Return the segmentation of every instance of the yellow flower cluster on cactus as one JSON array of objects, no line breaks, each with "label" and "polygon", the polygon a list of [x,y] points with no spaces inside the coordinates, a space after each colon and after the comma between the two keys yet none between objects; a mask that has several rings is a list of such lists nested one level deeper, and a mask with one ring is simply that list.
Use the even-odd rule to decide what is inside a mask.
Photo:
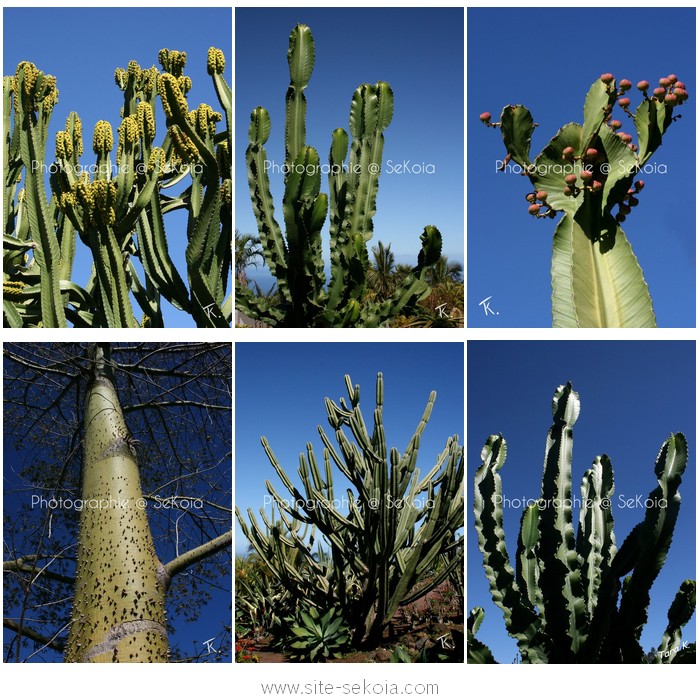
[{"label": "yellow flower cluster on cactus", "polygon": [[123,91],[126,87],[126,80],[127,72],[122,68],[117,68],[114,73],[114,77],[116,85]]},{"label": "yellow flower cluster on cactus", "polygon": [[227,140],[222,142],[217,146],[216,153],[217,163],[223,178],[228,173],[230,173],[232,165],[229,142]]},{"label": "yellow flower cluster on cactus", "polygon": [[160,78],[158,82],[158,90],[162,100],[164,111],[168,117],[173,117],[173,107],[175,106],[179,113],[186,116],[189,112],[187,102],[181,90],[176,77],[169,73],[164,73]]},{"label": "yellow flower cluster on cactus", "polygon": [[225,58],[223,53],[220,49],[213,47],[208,48],[207,67],[208,74],[212,76],[216,74],[223,74],[225,67]]},{"label": "yellow flower cluster on cactus", "polygon": [[117,195],[116,185],[113,181],[97,180],[91,184],[91,188],[95,204],[95,209],[100,213],[104,223],[111,226],[116,222],[115,204]]},{"label": "yellow flower cluster on cactus", "polygon": [[135,82],[140,78],[141,74],[141,69],[139,65],[135,60],[131,60],[128,64],[127,69],[127,75],[132,78]]},{"label": "yellow flower cluster on cactus", "polygon": [[165,167],[165,153],[163,149],[155,146],[151,151],[148,162],[147,171],[149,175],[156,169],[157,169],[159,173],[162,173]]},{"label": "yellow flower cluster on cactus", "polygon": [[118,129],[117,161],[121,160],[125,145],[131,151],[134,145],[138,143],[141,135],[138,118],[130,115],[124,118]]},{"label": "yellow flower cluster on cactus", "polygon": [[73,127],[72,147],[78,157],[83,154],[82,123],[77,113],[71,112],[66,120],[66,130],[67,134],[70,134],[71,128],[71,116],[74,116]]},{"label": "yellow flower cluster on cactus", "polygon": [[18,64],[13,84],[15,111],[19,105],[18,100],[22,99],[22,107],[27,111],[35,111],[41,109],[45,112],[51,113],[58,100],[57,84],[55,76],[45,74],[38,70],[34,64],[26,60]]},{"label": "yellow flower cluster on cactus", "polygon": [[150,103],[141,101],[137,107],[137,114],[138,124],[142,134],[147,136],[150,141],[155,138],[156,130],[155,120],[153,110]]},{"label": "yellow flower cluster on cactus", "polygon": [[227,206],[231,206],[232,202],[232,183],[231,179],[223,179],[221,187],[221,192],[222,200]]},{"label": "yellow flower cluster on cactus", "polygon": [[177,78],[181,76],[185,66],[187,58],[187,53],[174,50],[172,51],[166,48],[159,50],[158,59],[164,71],[171,74]]},{"label": "yellow flower cluster on cactus", "polygon": [[195,129],[199,136],[206,139],[208,133],[213,139],[216,134],[216,123],[222,120],[222,115],[218,112],[214,111],[209,105],[202,103],[196,110],[192,110],[188,115],[188,119]]},{"label": "yellow flower cluster on cactus", "polygon": [[95,154],[108,153],[112,151],[113,147],[113,136],[111,124],[104,120],[99,120],[95,126],[93,141],[93,150]]},{"label": "yellow flower cluster on cactus", "polygon": [[56,147],[55,154],[56,160],[67,160],[72,158],[73,150],[72,141],[67,133],[68,132],[60,131],[56,133]]},{"label": "yellow flower cluster on cactus", "polygon": [[199,152],[195,145],[187,135],[176,125],[169,127],[169,132],[175,151],[182,161],[187,163],[199,160]]},{"label": "yellow flower cluster on cactus", "polygon": [[3,282],[3,296],[10,297],[16,297],[20,296],[24,289],[26,285],[23,281],[8,281]]}]

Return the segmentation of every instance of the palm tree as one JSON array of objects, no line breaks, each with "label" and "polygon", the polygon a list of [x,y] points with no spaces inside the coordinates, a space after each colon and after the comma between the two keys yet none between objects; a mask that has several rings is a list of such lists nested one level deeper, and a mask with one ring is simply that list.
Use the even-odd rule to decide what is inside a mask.
[{"label": "palm tree", "polygon": [[235,272],[236,278],[242,286],[247,286],[247,279],[246,270],[249,266],[257,268],[258,264],[256,259],[258,256],[264,265],[264,259],[263,252],[260,246],[261,242],[259,238],[249,234],[242,234],[236,228],[235,235]]},{"label": "palm tree", "polygon": [[373,260],[367,272],[367,279],[368,287],[381,299],[387,298],[392,294],[396,287],[396,280],[394,276],[396,268],[395,257],[391,249],[391,243],[385,247],[381,240],[377,245],[372,247]]},{"label": "palm tree", "polygon": [[427,278],[430,285],[435,286],[449,282],[462,282],[462,278],[463,268],[461,263],[454,261],[449,261],[446,255],[441,255],[438,261],[428,269]]}]

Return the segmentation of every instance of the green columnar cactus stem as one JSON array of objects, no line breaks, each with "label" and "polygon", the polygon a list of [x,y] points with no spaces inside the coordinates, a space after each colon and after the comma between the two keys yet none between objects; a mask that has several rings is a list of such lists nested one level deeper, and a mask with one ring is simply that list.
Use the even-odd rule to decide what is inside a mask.
[{"label": "green columnar cactus stem", "polygon": [[[265,437],[261,440],[268,458],[292,499],[281,497],[269,480],[265,486],[279,509],[287,533],[273,527],[261,509],[265,529],[260,526],[251,508],[248,512],[250,524],[237,509],[236,514],[243,531],[269,570],[298,600],[321,606],[340,605],[346,621],[352,625],[354,644],[371,646],[380,643],[382,634],[398,607],[415,601],[449,577],[463,565],[463,535],[456,535],[463,525],[463,450],[456,435],[449,438],[434,466],[424,475],[418,470],[418,450],[437,395],[432,391],[420,422],[404,453],[387,447],[383,417],[383,379],[380,372],[376,385],[376,403],[371,434],[360,410],[360,390],[346,374],[345,381],[350,403],[326,400],[327,417],[338,444],[337,449],[321,426],[318,430],[324,445],[323,468],[317,462],[311,443],[300,457],[299,476],[304,489],[301,493],[279,463]],[[337,507],[332,464],[346,477],[355,491],[348,490],[348,513]],[[301,531],[304,523],[322,534],[330,547],[330,560],[316,560],[312,551],[315,531],[309,541]],[[443,564],[436,575],[426,578],[426,574],[440,559]],[[300,555],[296,565],[290,560],[288,548],[295,548]]]},{"label": "green columnar cactus stem", "polygon": [[[146,325],[162,326],[161,297],[193,316],[199,326],[230,326],[233,299],[224,299],[231,262],[231,91],[222,74],[226,63],[222,51],[210,47],[208,68],[224,114],[203,103],[190,116],[185,96],[193,83],[184,73],[186,54],[163,48],[159,57],[166,73],[162,75],[156,68],[142,69],[135,60],[115,72],[115,82],[125,94],[114,164],[109,158],[114,149],[114,131],[110,123],[101,119],[94,128],[93,149],[96,155],[95,175],[92,179],[79,162],[83,151],[82,125],[76,112],[69,113],[65,130],[56,133],[55,162],[50,168],[53,197],[47,202],[44,179],[49,117],[57,98],[56,80],[25,62],[2,83],[5,144],[3,155],[4,203],[4,283],[15,292],[3,300],[5,324],[16,326],[63,326],[69,321],[77,326],[139,326],[132,309],[133,299],[142,309]],[[180,208],[188,212],[186,262],[189,288],[183,281],[169,254],[163,215]],[[70,280],[78,235],[93,255],[93,270],[83,289]],[[160,92],[168,128],[161,146],[156,145],[155,113]],[[166,190],[189,176],[192,181],[178,196],[168,195]],[[16,189],[24,175],[26,185],[21,198]],[[225,114],[226,129],[217,131],[217,125]]]},{"label": "green columnar cactus stem", "polygon": [[[617,98],[632,85],[628,80],[620,81],[621,93],[617,89],[614,75],[607,73],[592,85],[585,100],[583,124],[565,124],[533,163],[529,156],[531,136],[536,126],[528,109],[521,105],[507,105],[502,112],[500,122],[492,122],[490,113],[483,113],[479,119],[489,127],[500,127],[507,154],[504,165],[513,159],[528,176],[536,189],[548,192],[547,211],[531,210],[538,218],[553,217],[560,211],[564,213],[554,233],[552,265],[552,306],[554,327],[654,327],[656,323],[650,295],[640,267],[621,226],[638,202],[631,187],[636,175],[661,144],[663,135],[673,121],[681,117],[673,112],[688,98],[684,88],[677,95],[670,80],[653,95],[647,95],[648,82],[640,82],[643,98],[633,115],[629,108],[630,98]],[[638,144],[633,143],[633,136],[620,131],[621,122],[610,117],[616,104],[632,117]]]},{"label": "green columnar cactus stem", "polygon": [[[682,433],[673,434],[665,441],[656,460],[655,471],[659,486],[649,494],[644,521],[635,527],[620,548],[616,547],[610,503],[614,490],[613,468],[607,455],[598,456],[584,476],[581,487],[582,503],[577,534],[574,530],[571,506],[572,427],[581,411],[578,395],[569,384],[558,387],[553,400],[554,421],[547,438],[540,501],[524,510],[520,530],[516,573],[510,565],[503,526],[501,470],[506,460],[506,443],[501,435],[490,435],[481,453],[482,463],[475,476],[474,514],[480,550],[494,603],[502,609],[508,633],[517,640],[523,663],[643,663],[646,658],[639,642],[642,627],[647,619],[650,589],[664,562],[671,542],[680,504],[678,489],[687,463],[687,445]],[[669,622],[657,662],[676,663],[694,658],[694,648],[667,653],[680,638],[680,629],[691,618],[695,604],[695,581],[685,581],[669,610]],[[475,636],[484,614],[483,609],[473,609],[468,628],[469,662],[494,663],[492,653]],[[623,586],[619,580],[627,575]]]},{"label": "green columnar cactus stem", "polygon": [[[330,198],[320,191],[320,160],[317,151],[306,143],[306,89],[314,67],[315,47],[309,26],[299,24],[290,33],[288,56],[290,83],[286,95],[285,139],[285,190],[283,205],[286,238],[276,220],[268,172],[269,161],[265,149],[271,127],[269,116],[265,108],[257,107],[252,111],[246,159],[251,198],[266,262],[277,281],[280,303],[271,307],[267,300],[257,298],[243,285],[237,285],[237,308],[250,317],[278,327],[374,327],[383,325],[431,293],[425,277],[427,262],[441,246],[441,235],[435,226],[427,226],[422,237],[424,248],[418,258],[418,263],[399,290],[388,300],[378,303],[365,300],[366,272],[369,262],[366,245],[372,235],[385,129],[389,126],[393,112],[393,93],[387,83],[363,84],[353,93],[349,121],[352,138],[347,168],[348,134],[342,129],[333,130],[330,158],[329,180]],[[326,281],[320,234],[330,206],[331,279]]]},{"label": "green columnar cactus stem", "polygon": [[168,658],[165,599],[169,578],[155,551],[142,496],[138,465],[129,441],[130,436],[109,371],[105,348],[93,345],[94,377],[87,392],[85,416],[85,452],[82,476],[82,497],[85,503],[99,505],[83,509],[81,513],[74,601],[65,655],[65,662],[123,663],[166,662]]}]

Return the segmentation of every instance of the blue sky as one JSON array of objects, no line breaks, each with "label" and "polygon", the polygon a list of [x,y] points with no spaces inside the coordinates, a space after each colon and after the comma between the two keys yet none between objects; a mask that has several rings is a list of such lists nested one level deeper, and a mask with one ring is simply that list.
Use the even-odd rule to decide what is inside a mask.
[{"label": "blue sky", "polygon": [[[681,484],[682,503],[669,556],[651,591],[649,618],[641,639],[646,651],[658,646],[667,621],[667,610],[682,580],[695,578],[696,486],[695,343],[683,341],[580,341],[576,342],[538,341],[507,342],[469,341],[467,351],[467,457],[468,522],[467,527],[467,607],[481,606],[487,611],[477,637],[490,646],[498,662],[511,663],[517,652],[516,642],[507,635],[501,611],[492,603],[478,545],[472,512],[474,474],[480,463],[480,451],[489,434],[503,434],[508,444],[508,457],[501,471],[504,498],[514,500],[540,497],[545,439],[552,420],[551,400],[558,385],[571,381],[581,400],[581,412],[575,427],[572,477],[573,493],[578,494],[582,476],[597,455],[608,454],[614,468],[615,492],[612,500],[616,539],[619,545],[644,515],[644,508],[628,507],[618,499],[645,499],[657,485],[653,465],[662,443],[673,432],[683,432],[688,440],[689,462]],[[504,508],[504,526],[510,558],[514,561],[522,507]],[[685,629],[683,640],[695,641],[695,617]]]},{"label": "blue sky", "polygon": [[[236,8],[236,198],[235,227],[243,233],[256,233],[257,227],[250,200],[245,161],[250,113],[259,104],[269,111],[273,128],[266,147],[269,160],[284,163],[284,129],[285,95],[289,82],[287,51],[290,32],[298,22],[310,26],[316,46],[316,64],[307,89],[307,142],[318,150],[322,164],[327,164],[332,131],[340,126],[348,131],[349,109],[354,90],[362,83],[389,82],[394,93],[394,118],[385,132],[384,161],[380,178],[373,237],[370,247],[380,240],[391,245],[399,263],[415,264],[420,247],[419,236],[427,224],[437,225],[443,236],[443,252],[462,262],[464,245],[463,178],[463,9],[376,9],[364,8],[340,9]],[[283,177],[272,175],[271,184],[278,222],[282,222]],[[423,170],[434,164],[435,174],[399,174],[395,168],[405,160]],[[328,255],[328,222],[322,233],[326,260]],[[327,176],[322,176],[322,191],[328,192]]]},{"label": "blue sky", "polygon": [[[95,163],[92,148],[92,133],[96,122],[104,118],[112,124],[116,144],[119,111],[123,104],[123,94],[113,81],[116,67],[125,68],[133,58],[143,67],[160,66],[157,53],[162,47],[187,52],[188,58],[185,73],[192,78],[193,86],[187,97],[191,109],[204,102],[221,112],[213,84],[206,70],[207,49],[212,45],[222,49],[226,58],[226,80],[231,86],[232,64],[232,10],[228,8],[183,9],[179,8],[130,8],[105,9],[85,8],[7,8],[3,9],[4,31],[3,64],[5,74],[14,74],[16,65],[23,60],[32,61],[40,70],[57,76],[59,101],[53,113],[50,127],[51,135],[47,147],[47,160],[52,163],[55,147],[55,133],[65,128],[65,120],[70,111],[76,111],[82,120],[85,151],[81,161],[85,165]],[[179,211],[168,214],[165,219],[171,257],[185,279],[186,215]],[[79,240],[73,280],[84,286],[90,274],[91,256]],[[163,309],[166,326],[194,326],[189,315],[179,312],[163,300]],[[156,142],[160,143],[165,133],[165,122],[160,105],[157,114]],[[69,46],[68,36],[77,37],[78,45]],[[31,25],[32,41],[27,42],[26,28]],[[141,319],[140,308],[133,302],[136,318]]]},{"label": "blue sky", "polygon": [[[529,108],[538,127],[533,134],[531,153],[532,160],[566,122],[581,122],[585,96],[592,83],[605,71],[635,83],[646,78],[651,84],[673,72],[686,84],[691,98],[678,112],[684,116],[665,133],[662,144],[646,165],[656,171],[644,174],[645,186],[639,205],[622,225],[642,268],[651,293],[659,327],[695,327],[695,160],[687,155],[695,152],[695,9],[686,8],[601,8],[469,9],[467,15],[468,123],[468,324],[473,327],[551,327],[551,252],[556,221],[528,216],[525,196],[530,189],[529,179],[496,171],[496,161],[506,154],[499,129],[487,129],[478,119],[487,110],[496,122],[505,104],[522,104]],[[486,315],[479,302],[491,295],[490,306],[498,315]],[[660,27],[674,28],[668,38],[661,40]],[[638,91],[632,88],[632,107],[636,107]],[[660,173],[664,164],[668,174]]]},{"label": "blue sky", "polygon": [[[281,465],[300,489],[301,484],[297,474],[300,453],[305,451],[307,442],[312,442],[317,459],[322,460],[323,445],[316,429],[319,424],[330,431],[323,398],[327,397],[337,402],[341,396],[347,399],[344,375],[349,374],[354,384],[360,384],[363,415],[371,430],[377,372],[382,372],[384,379],[384,419],[387,447],[394,446],[403,452],[420,420],[431,390],[438,392],[431,418],[422,438],[418,466],[423,473],[434,465],[435,457],[443,450],[448,437],[457,433],[463,442],[464,426],[463,367],[464,352],[462,343],[245,343],[238,343],[235,349],[235,395],[236,399],[235,452],[235,503],[244,513],[250,506],[256,514],[265,504],[265,480],[271,480],[283,498],[287,495],[260,443],[260,436],[266,436]],[[236,522],[235,553],[245,553],[248,543]]]}]

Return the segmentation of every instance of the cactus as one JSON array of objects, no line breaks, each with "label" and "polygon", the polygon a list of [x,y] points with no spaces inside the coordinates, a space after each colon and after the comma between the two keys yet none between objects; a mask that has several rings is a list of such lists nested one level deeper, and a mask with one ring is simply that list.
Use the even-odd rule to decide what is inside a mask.
[{"label": "cactus", "polygon": [[[290,82],[286,97],[285,154],[285,192],[282,205],[286,237],[276,220],[266,165],[268,161],[265,146],[272,128],[268,112],[261,106],[252,111],[246,160],[252,203],[267,264],[277,281],[280,303],[272,307],[266,299],[257,298],[245,285],[236,286],[236,307],[250,317],[277,327],[378,327],[428,295],[431,290],[425,280],[426,269],[438,260],[441,250],[441,234],[435,226],[426,226],[421,237],[422,246],[417,263],[399,290],[384,302],[366,301],[364,297],[369,260],[366,246],[372,235],[385,130],[393,117],[393,93],[388,83],[364,84],[355,90],[350,107],[350,145],[348,133],[340,128],[333,131],[329,159],[329,196],[321,192],[320,159],[317,151],[306,143],[306,97],[304,93],[314,67],[315,47],[310,28],[300,23],[291,31],[288,54]],[[328,214],[330,219],[331,278],[327,284],[322,255],[321,230]],[[351,153],[346,168],[348,145]]]},{"label": "cactus", "polygon": [[[208,53],[207,67],[225,115],[226,129],[216,130],[223,116],[204,103],[190,113],[185,97],[193,82],[183,74],[187,54],[165,49],[158,52],[163,74],[154,67],[143,70],[135,60],[115,71],[115,83],[125,93],[120,125],[115,131],[109,121],[99,120],[93,130],[93,148],[96,158],[93,179],[79,161],[83,151],[82,123],[76,111],[69,114],[65,130],[55,134],[55,163],[46,162],[51,111],[57,99],[56,80],[26,61],[19,65],[15,76],[3,79],[5,141],[3,173],[5,183],[4,286],[14,292],[4,296],[4,325],[57,327],[66,326],[117,327],[162,326],[161,297],[193,317],[198,326],[229,326],[232,313],[231,298],[224,299],[231,262],[231,92],[223,77],[224,55],[213,46]],[[186,261],[188,287],[182,279],[169,254],[163,215],[178,208],[188,211]],[[77,236],[93,255],[92,274],[83,287],[70,280]],[[161,146],[154,145],[158,99],[162,102],[167,128]],[[165,191],[188,176],[192,183],[178,196],[166,196]],[[52,198],[47,199],[43,174],[49,170]],[[143,312],[140,322],[133,311],[132,298]],[[141,279],[132,258],[139,259],[144,273]],[[16,183],[25,178],[25,188],[16,194]]]},{"label": "cactus", "polygon": [[[442,582],[463,565],[463,535],[455,535],[463,525],[463,449],[452,435],[432,468],[423,476],[416,467],[421,436],[429,419],[436,395],[432,392],[420,422],[403,455],[395,448],[387,450],[383,421],[383,379],[381,373],[377,376],[373,431],[369,434],[360,409],[360,390],[346,374],[345,381],[350,403],[325,400],[328,419],[340,448],[339,453],[321,427],[317,428],[325,447],[323,467],[319,467],[311,443],[307,443],[307,456],[301,454],[299,472],[305,495],[294,486],[263,436],[262,444],[271,463],[291,497],[282,498],[269,480],[265,486],[279,509],[286,532],[273,525],[261,509],[264,527],[260,526],[252,509],[248,510],[250,526],[238,509],[236,514],[244,533],[273,576],[300,601],[326,609],[338,604],[344,612],[344,619],[353,626],[354,646],[375,646],[397,608],[415,601]],[[331,462],[335,464],[356,491],[347,490],[349,512],[341,512],[335,499],[342,496],[334,491]],[[311,553],[317,530],[330,546],[330,557],[316,557]],[[297,564],[291,564],[290,547],[295,547],[303,555]],[[309,539],[300,532],[303,524],[316,527]],[[425,576],[440,560],[443,565],[434,577]],[[353,443],[342,429],[346,426],[351,430]]]},{"label": "cactus", "polygon": [[[529,177],[535,189],[546,189],[550,195],[547,202],[553,212],[565,212],[554,233],[552,267],[552,310],[554,327],[656,327],[651,297],[641,269],[620,224],[626,220],[634,178],[662,142],[662,137],[673,121],[681,117],[673,112],[689,97],[684,87],[678,88],[677,76],[662,79],[652,95],[647,94],[649,83],[641,80],[636,86],[644,95],[634,114],[629,110],[631,99],[624,96],[633,84],[625,78],[619,82],[619,91],[612,73],[605,73],[591,87],[585,100],[583,124],[571,123],[564,125],[534,162],[529,159],[530,141],[536,125],[529,110],[521,105],[507,105],[502,112],[500,122],[481,119],[488,127],[500,128],[507,151],[506,162],[515,161]],[[611,115],[616,104],[633,120],[637,137],[635,145],[632,135],[617,131],[623,124]],[[528,210],[540,218],[550,213],[539,213]],[[588,156],[592,149],[596,157]]]},{"label": "cactus", "polygon": [[[503,527],[501,471],[506,459],[506,443],[502,435],[490,435],[481,453],[482,463],[475,475],[474,513],[479,545],[493,600],[503,612],[508,633],[517,640],[523,663],[644,663],[645,656],[639,641],[650,601],[649,591],[667,556],[680,506],[679,486],[687,463],[687,443],[682,433],[673,434],[663,443],[654,467],[658,485],[649,495],[644,521],[636,526],[618,549],[616,542],[610,499],[614,492],[614,478],[611,460],[605,455],[597,456],[583,477],[578,532],[574,528],[571,506],[573,426],[580,413],[579,397],[570,384],[558,386],[552,404],[554,421],[547,437],[540,501],[526,508],[522,515],[515,568],[510,563]],[[672,649],[695,608],[695,581],[684,581],[669,611],[669,623],[659,648],[670,653],[659,660],[666,662],[694,662],[694,646],[689,650]],[[483,608],[472,609],[468,625],[469,661],[475,663],[494,662],[492,654],[475,636],[484,614]]]}]

